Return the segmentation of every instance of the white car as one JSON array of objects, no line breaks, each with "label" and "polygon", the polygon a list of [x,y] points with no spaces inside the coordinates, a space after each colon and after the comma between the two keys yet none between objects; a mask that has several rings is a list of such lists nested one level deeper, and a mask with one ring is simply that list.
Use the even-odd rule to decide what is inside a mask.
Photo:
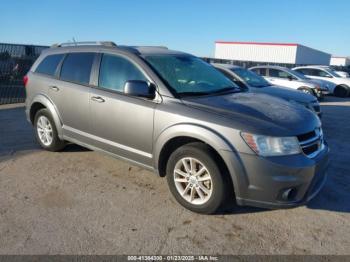
[{"label": "white car", "polygon": [[344,78],[349,78],[349,74],[347,72],[341,71],[334,71],[335,73]]},{"label": "white car", "polygon": [[288,87],[294,89],[302,91],[309,94],[313,95],[319,99],[322,98],[323,94],[328,94],[328,88],[323,81],[315,81],[307,78],[303,75],[284,67],[278,66],[271,66],[267,65],[265,66],[256,66],[248,69],[262,76],[269,82],[273,85]]},{"label": "white car", "polygon": [[345,78],[340,76],[334,71],[331,68],[323,66],[300,66],[302,67],[297,67],[293,68],[293,71],[298,72],[304,75],[309,78],[316,79],[327,80],[327,81],[332,83],[334,85],[330,86],[330,91],[333,95],[340,97],[347,97],[350,93],[350,78]]}]

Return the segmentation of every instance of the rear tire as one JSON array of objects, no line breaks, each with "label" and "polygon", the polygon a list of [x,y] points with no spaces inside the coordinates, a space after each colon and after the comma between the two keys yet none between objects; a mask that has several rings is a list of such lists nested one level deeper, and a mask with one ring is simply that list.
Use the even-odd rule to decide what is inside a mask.
[{"label": "rear tire", "polygon": [[58,137],[58,132],[51,114],[48,109],[45,108],[40,110],[36,113],[34,120],[34,124],[36,136],[36,138],[41,147],[49,151],[59,151],[63,149],[65,147],[66,143]]},{"label": "rear tire", "polygon": [[166,173],[168,185],[171,192],[177,201],[186,208],[194,212],[208,214],[216,213],[228,198],[228,195],[232,196],[228,180],[228,174],[221,172],[215,160],[216,159],[215,155],[209,147],[202,143],[190,143],[175,150],[171,155],[167,163]]},{"label": "rear tire", "polygon": [[334,95],[337,97],[345,98],[346,97],[349,95],[349,87],[342,85],[337,86],[334,90]]}]

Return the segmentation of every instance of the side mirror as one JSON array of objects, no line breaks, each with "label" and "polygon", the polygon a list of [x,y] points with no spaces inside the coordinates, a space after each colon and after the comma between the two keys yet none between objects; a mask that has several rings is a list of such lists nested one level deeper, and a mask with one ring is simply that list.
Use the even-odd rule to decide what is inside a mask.
[{"label": "side mirror", "polygon": [[124,85],[124,93],[129,95],[132,96],[141,97],[149,99],[153,99],[155,96],[155,89],[153,85],[151,85],[145,81],[137,80],[129,80],[131,81],[126,81]]},{"label": "side mirror", "polygon": [[293,76],[289,75],[288,75],[287,79],[288,77],[289,81],[293,81],[294,80]]}]

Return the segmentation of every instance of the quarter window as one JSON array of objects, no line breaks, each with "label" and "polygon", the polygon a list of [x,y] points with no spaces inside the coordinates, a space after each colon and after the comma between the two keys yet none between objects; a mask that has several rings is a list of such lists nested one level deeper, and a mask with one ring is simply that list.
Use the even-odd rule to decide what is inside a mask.
[{"label": "quarter window", "polygon": [[52,76],[54,76],[58,65],[62,59],[64,55],[62,54],[59,54],[55,55],[50,55],[44,58],[43,60],[38,66],[35,71],[36,73],[40,73]]},{"label": "quarter window", "polygon": [[125,82],[132,80],[136,80],[147,81],[146,77],[143,74],[133,63],[126,59],[122,57],[114,55],[104,54],[101,61],[99,77],[99,87],[109,89],[120,92],[124,92],[124,86]]},{"label": "quarter window", "polygon": [[67,81],[74,82],[82,84],[89,84],[92,65],[94,57],[94,53],[70,53],[72,54],[68,54],[63,63],[61,71],[60,79]]}]

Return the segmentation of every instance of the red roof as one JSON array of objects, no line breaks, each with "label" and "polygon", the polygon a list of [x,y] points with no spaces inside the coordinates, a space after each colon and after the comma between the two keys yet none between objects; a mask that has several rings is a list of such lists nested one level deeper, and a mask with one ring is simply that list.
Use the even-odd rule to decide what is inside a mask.
[{"label": "red roof", "polygon": [[237,42],[221,41],[217,41],[214,43],[221,44],[234,44],[251,45],[265,45],[282,46],[298,46],[298,44],[296,43],[276,43],[260,42]]}]

